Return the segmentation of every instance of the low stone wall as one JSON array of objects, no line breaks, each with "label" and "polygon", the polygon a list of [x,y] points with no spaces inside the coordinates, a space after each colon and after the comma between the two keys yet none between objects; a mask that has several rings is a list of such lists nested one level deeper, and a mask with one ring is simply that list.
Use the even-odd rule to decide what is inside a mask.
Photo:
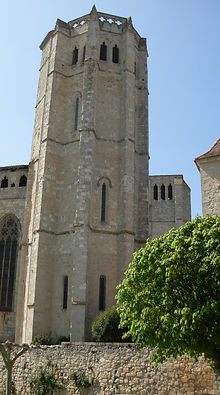
[{"label": "low stone wall", "polygon": [[[170,360],[156,367],[149,360],[150,353],[147,348],[140,350],[133,344],[89,343],[68,343],[60,346],[49,346],[31,347],[28,352],[15,362],[13,373],[13,382],[14,380],[17,395],[26,395],[30,394],[29,380],[30,376],[36,372],[36,368],[40,366],[44,367],[49,361],[53,363],[53,370],[56,377],[63,382],[65,386],[65,390],[60,390],[59,394],[101,394],[105,395],[120,394],[130,394],[141,395],[150,394],[154,395],[213,394],[213,380],[214,376],[211,367],[201,358],[198,363],[193,360],[184,360],[182,357],[177,360]],[[89,389],[79,390],[70,378],[70,374],[79,370],[82,369],[87,377],[93,378],[93,384]],[[0,395],[3,388],[3,383],[6,376],[2,359],[0,356]]]}]

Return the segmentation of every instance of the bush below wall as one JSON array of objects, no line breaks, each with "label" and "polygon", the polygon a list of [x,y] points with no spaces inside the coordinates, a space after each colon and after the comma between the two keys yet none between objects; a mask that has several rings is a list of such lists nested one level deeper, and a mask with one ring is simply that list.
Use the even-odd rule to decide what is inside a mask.
[{"label": "bush below wall", "polygon": [[[56,346],[41,346],[39,347],[31,346],[29,351],[25,354],[15,363],[13,373],[13,379],[16,390],[16,394],[23,395],[30,395],[29,380],[39,366],[45,367],[49,360],[52,364],[55,378],[62,382],[66,389],[56,393],[70,395],[86,393],[87,395],[94,394],[113,395],[111,394],[156,395],[174,395],[213,394],[213,372],[209,364],[201,358],[198,362],[181,358],[177,360],[170,360],[163,364],[156,367],[150,362],[149,358],[150,354],[147,348],[140,350],[133,344],[101,343],[69,343]],[[92,384],[87,388],[76,387],[74,380],[69,377],[75,372],[80,372]],[[3,389],[3,384],[6,377],[5,370],[2,359],[0,357],[0,394]]]}]

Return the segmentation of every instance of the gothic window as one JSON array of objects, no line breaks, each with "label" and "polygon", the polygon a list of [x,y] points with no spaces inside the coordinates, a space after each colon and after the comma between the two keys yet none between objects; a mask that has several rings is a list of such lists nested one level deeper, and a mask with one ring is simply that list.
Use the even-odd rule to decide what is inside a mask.
[{"label": "gothic window", "polygon": [[168,189],[168,200],[172,200],[173,199],[173,195],[172,186],[173,185],[169,184]]},{"label": "gothic window", "polygon": [[83,49],[83,55],[82,60],[84,63],[85,59],[86,51],[86,46],[84,46]]},{"label": "gothic window", "polygon": [[101,274],[99,281],[99,311],[103,311],[105,310],[106,298],[106,276],[102,275]]},{"label": "gothic window", "polygon": [[161,189],[161,199],[164,200],[165,200],[165,188],[164,184],[162,184]]},{"label": "gothic window", "polygon": [[153,189],[154,195],[154,200],[158,200],[158,187],[155,183],[154,187],[154,191]]},{"label": "gothic window", "polygon": [[106,47],[105,42],[103,42],[100,47],[100,60],[102,60],[106,61],[107,59],[107,45]]},{"label": "gothic window", "polygon": [[79,107],[79,99],[77,96],[75,104],[75,116],[74,127],[74,131],[77,131],[78,127],[78,123]]},{"label": "gothic window", "polygon": [[78,50],[76,46],[74,50],[73,50],[72,65],[75,65],[78,61]]},{"label": "gothic window", "polygon": [[12,307],[14,286],[15,275],[16,267],[16,261],[18,245],[18,239],[19,235],[18,226],[17,222],[11,217],[8,216],[5,220],[0,227],[0,311],[12,311]]},{"label": "gothic window", "polygon": [[116,44],[114,48],[113,46],[112,55],[112,59],[113,63],[119,63],[119,49]]},{"label": "gothic window", "polygon": [[6,176],[2,179],[1,184],[1,188],[7,188],[8,186],[8,180]]},{"label": "gothic window", "polygon": [[104,183],[102,184],[102,188],[101,205],[101,222],[105,222],[106,218],[106,184]]},{"label": "gothic window", "polygon": [[19,185],[19,187],[25,187],[27,184],[27,177],[24,175],[23,174],[20,178]]},{"label": "gothic window", "polygon": [[68,295],[68,276],[64,276],[63,283],[63,309],[67,309]]}]

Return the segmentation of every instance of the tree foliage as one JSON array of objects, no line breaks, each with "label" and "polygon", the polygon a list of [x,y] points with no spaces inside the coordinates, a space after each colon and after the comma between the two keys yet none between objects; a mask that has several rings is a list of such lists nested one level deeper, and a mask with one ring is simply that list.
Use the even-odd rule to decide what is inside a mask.
[{"label": "tree foliage", "polygon": [[207,216],[203,218],[198,217],[193,221],[187,223],[178,229],[174,229],[156,239],[148,239],[146,247],[141,249],[134,254],[134,258],[127,271],[125,279],[118,287],[117,299],[119,304],[119,311],[121,319],[121,327],[128,327],[127,335],[132,337],[141,346],[147,346],[155,350],[152,359],[156,362],[161,362],[167,357],[187,354],[192,357],[197,357],[203,353],[205,357],[212,360],[216,371],[220,372],[220,238],[220,218]]},{"label": "tree foliage", "polygon": [[122,337],[125,331],[119,328],[120,321],[120,317],[118,312],[117,311],[116,306],[114,306],[104,311],[99,313],[92,323],[92,333],[93,339],[97,342],[123,342]]}]

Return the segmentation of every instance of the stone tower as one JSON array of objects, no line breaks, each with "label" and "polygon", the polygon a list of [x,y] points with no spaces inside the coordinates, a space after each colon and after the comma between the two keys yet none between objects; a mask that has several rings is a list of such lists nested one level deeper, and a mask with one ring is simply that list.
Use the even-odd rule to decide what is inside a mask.
[{"label": "stone tower", "polygon": [[68,23],[58,20],[54,30],[48,33],[41,45],[42,54],[31,159],[29,169],[20,270],[20,287],[18,293],[16,333],[16,341],[29,343],[34,336],[51,332],[53,336],[70,336],[72,341],[82,341],[91,338],[90,330],[92,321],[98,312],[115,304],[115,289],[132,257],[132,253],[144,243],[148,235],[148,120],[147,57],[146,40],[141,38],[133,26],[132,20],[98,12],[94,6],[91,13]]}]

